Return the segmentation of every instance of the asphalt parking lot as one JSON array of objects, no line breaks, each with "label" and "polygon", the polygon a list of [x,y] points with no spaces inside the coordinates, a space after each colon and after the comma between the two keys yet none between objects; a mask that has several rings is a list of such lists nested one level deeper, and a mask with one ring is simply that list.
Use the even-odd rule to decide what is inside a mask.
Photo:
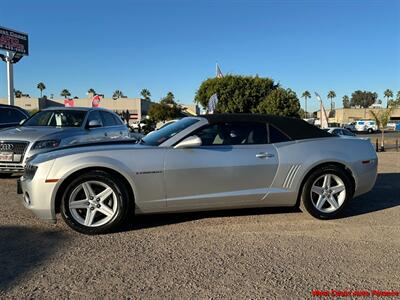
[{"label": "asphalt parking lot", "polygon": [[379,176],[374,190],[354,200],[347,208],[343,218],[330,221],[319,221],[294,209],[262,209],[148,216],[137,217],[130,225],[117,233],[100,236],[86,236],[70,231],[62,221],[55,225],[43,223],[24,209],[16,192],[16,179],[0,179],[0,298],[141,298],[179,298],[183,299],[196,298],[253,298],[311,298],[311,290],[400,290],[400,153],[379,153]]}]

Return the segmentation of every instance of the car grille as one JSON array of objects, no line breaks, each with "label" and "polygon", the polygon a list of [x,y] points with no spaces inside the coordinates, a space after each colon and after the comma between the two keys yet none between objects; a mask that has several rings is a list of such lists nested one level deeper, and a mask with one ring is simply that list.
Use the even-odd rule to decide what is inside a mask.
[{"label": "car grille", "polygon": [[4,141],[0,141],[0,152],[3,153],[9,153],[9,152],[13,153],[13,156],[12,161],[2,161],[0,158],[0,164],[9,164],[18,163],[22,162],[26,150],[29,143],[27,142],[22,142]]}]

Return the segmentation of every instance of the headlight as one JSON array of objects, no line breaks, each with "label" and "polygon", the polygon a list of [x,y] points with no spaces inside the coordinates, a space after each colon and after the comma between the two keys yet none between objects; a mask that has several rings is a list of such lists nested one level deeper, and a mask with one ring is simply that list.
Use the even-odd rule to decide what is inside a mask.
[{"label": "headlight", "polygon": [[51,148],[55,148],[59,146],[60,144],[60,140],[42,140],[44,141],[39,141],[35,142],[32,148],[33,150],[40,149]]},{"label": "headlight", "polygon": [[34,176],[38,168],[37,166],[32,165],[28,163],[29,164],[26,164],[24,171],[23,177],[29,179],[33,179]]}]

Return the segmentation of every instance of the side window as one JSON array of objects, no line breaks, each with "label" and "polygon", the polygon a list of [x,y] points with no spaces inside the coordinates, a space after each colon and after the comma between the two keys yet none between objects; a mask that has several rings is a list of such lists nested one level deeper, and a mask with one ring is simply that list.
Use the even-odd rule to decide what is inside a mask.
[{"label": "side window", "polygon": [[195,133],[202,141],[202,146],[221,145],[232,145],[255,144],[266,144],[268,139],[267,140],[267,135],[266,124],[253,122],[226,122],[222,123],[219,123],[207,126],[201,129]]},{"label": "side window", "polygon": [[99,122],[101,124],[103,124],[101,117],[98,111],[94,111],[90,112],[90,113],[88,117],[87,123],[88,125],[90,121],[95,120]]},{"label": "side window", "polygon": [[104,127],[119,125],[114,117],[114,115],[110,113],[106,112],[101,112],[101,114],[103,121],[103,126],[106,126]]},{"label": "side window", "polygon": [[27,118],[22,113],[15,109],[11,108],[0,108],[0,119],[1,123],[19,123],[21,120]]},{"label": "side window", "polygon": [[123,125],[122,120],[119,116],[113,115],[113,117],[115,121],[116,125]]},{"label": "side window", "polygon": [[290,138],[274,126],[270,124],[268,125],[269,133],[269,142],[272,143],[277,143],[290,141]]}]

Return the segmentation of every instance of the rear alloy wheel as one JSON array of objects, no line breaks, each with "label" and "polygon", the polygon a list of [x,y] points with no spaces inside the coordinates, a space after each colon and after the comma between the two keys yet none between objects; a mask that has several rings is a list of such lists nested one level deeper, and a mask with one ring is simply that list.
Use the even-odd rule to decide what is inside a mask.
[{"label": "rear alloy wheel", "polygon": [[333,166],[328,166],[316,171],[310,175],[305,184],[302,192],[301,201],[301,208],[306,210],[313,216],[320,219],[330,219],[336,217],[343,209],[346,203],[352,198],[353,192],[352,182],[346,172],[340,168],[332,165]]},{"label": "rear alloy wheel", "polygon": [[129,197],[125,187],[116,181],[107,173],[100,171],[93,171],[79,177],[70,183],[66,189],[62,202],[61,213],[64,220],[71,228],[85,234],[96,234],[107,233],[119,227],[126,217],[129,209]]}]

